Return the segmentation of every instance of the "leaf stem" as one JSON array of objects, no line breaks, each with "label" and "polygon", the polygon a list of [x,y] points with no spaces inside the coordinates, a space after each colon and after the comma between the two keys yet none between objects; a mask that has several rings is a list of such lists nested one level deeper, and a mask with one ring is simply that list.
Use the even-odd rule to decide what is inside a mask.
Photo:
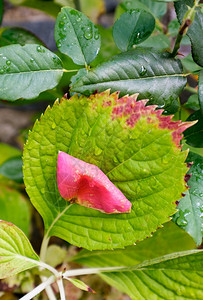
[{"label": "leaf stem", "polygon": [[69,73],[73,72],[76,72],[80,70],[81,69],[75,69],[71,70],[63,69],[63,72],[68,72],[66,73],[71,72]]},{"label": "leaf stem", "polygon": [[178,51],[180,47],[181,42],[184,36],[187,32],[188,29],[191,25],[193,21],[195,12],[195,8],[196,8],[199,2],[199,0],[195,0],[194,2],[194,6],[186,12],[185,16],[184,17],[181,25],[178,32],[175,43],[174,48],[171,54],[173,58],[174,57],[178,54]]},{"label": "leaf stem", "polygon": [[63,279],[62,278],[57,281],[57,282],[60,294],[60,299],[62,300],[66,300],[65,292],[63,283]]},{"label": "leaf stem", "polygon": [[47,279],[47,280],[43,282],[35,288],[30,292],[18,300],[29,300],[33,298],[37,295],[47,287],[49,286],[56,281],[56,277],[53,275],[51,276]]},{"label": "leaf stem", "polygon": [[194,94],[198,94],[198,90],[195,88],[188,86],[187,87],[186,85],[185,90]]},{"label": "leaf stem", "polygon": [[82,11],[81,10],[80,0],[74,0],[75,7],[78,11]]}]

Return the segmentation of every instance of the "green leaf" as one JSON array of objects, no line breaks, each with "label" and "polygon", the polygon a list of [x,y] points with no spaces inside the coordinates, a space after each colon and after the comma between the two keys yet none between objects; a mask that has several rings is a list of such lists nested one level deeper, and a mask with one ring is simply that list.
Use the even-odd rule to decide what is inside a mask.
[{"label": "green leaf", "polygon": [[109,250],[103,251],[89,251],[84,249],[74,256],[70,260],[89,267],[99,267],[122,266],[130,266],[135,265],[149,259],[155,258],[163,255],[175,252],[181,251],[190,250],[195,248],[195,244],[192,239],[187,233],[172,222],[164,224],[164,227],[156,231],[152,237],[141,242],[135,245],[126,247],[125,249],[118,249],[113,251]]},{"label": "green leaf", "polygon": [[38,45],[30,45],[28,44],[24,46],[17,45],[13,45],[7,46],[0,48],[0,98],[2,99],[14,101],[20,98],[29,99],[37,97],[40,93],[44,91],[55,87],[58,83],[62,76],[63,72],[62,65],[60,59],[53,53],[42,46]]},{"label": "green leaf", "polygon": [[185,108],[196,111],[200,109],[198,97],[198,95],[194,94],[193,95],[192,94],[184,105]]},{"label": "green leaf", "polygon": [[202,69],[199,73],[199,77],[198,90],[199,101],[200,109],[203,116],[203,71]]},{"label": "green leaf", "polygon": [[0,279],[15,275],[16,274],[23,271],[34,267],[38,265],[37,263],[39,259],[37,255],[34,251],[29,241],[22,231],[19,228],[12,224],[4,221],[0,221],[0,237],[1,235],[0,244]]},{"label": "green leaf", "polygon": [[201,112],[201,110],[198,110],[188,117],[187,121],[193,121],[197,120],[198,122],[190,128],[188,129],[184,132],[184,136],[186,140],[187,144],[191,145],[191,146],[200,148],[203,147],[203,116]]},{"label": "green leaf", "polygon": [[55,38],[57,46],[59,51],[71,57],[76,64],[81,65],[89,64],[97,55],[100,48],[101,40],[100,35],[96,26],[82,13],[74,9],[67,7],[61,9],[61,13],[57,17],[55,27]]},{"label": "green leaf", "polygon": [[130,50],[133,46],[142,42],[145,40],[150,36],[154,29],[155,25],[155,20],[153,16],[149,13],[143,10],[137,9],[135,10],[130,10],[122,14],[121,16],[116,22],[113,27],[113,36],[116,44],[119,49],[124,52],[125,51]]},{"label": "green leaf", "polygon": [[23,164],[21,156],[16,156],[18,157],[13,157],[7,160],[2,164],[0,166],[0,174],[6,177],[19,183],[23,183],[23,177],[22,166]]},{"label": "green leaf", "polygon": [[22,46],[26,44],[42,44],[43,46],[43,42],[38,39],[35,35],[27,30],[20,28],[16,27],[12,27],[8,28],[8,27],[1,31],[0,42],[0,47],[5,46],[13,44],[19,44]]},{"label": "green leaf", "polygon": [[68,278],[68,279],[73,285],[82,290],[89,292],[95,293],[95,291],[94,291],[87,285],[83,282],[81,280]]},{"label": "green leaf", "polygon": [[[201,38],[203,30],[203,14],[200,7],[196,7],[195,10],[195,16],[194,20],[188,30],[187,33],[191,41],[192,47],[192,55],[195,62],[199,65],[203,67],[203,52],[199,50],[203,48],[203,39]],[[187,11],[194,5],[193,0],[180,0],[174,3],[177,16],[180,23],[181,23],[184,16]]]},{"label": "green leaf", "polygon": [[139,93],[139,99],[144,99],[142,98],[150,99],[150,103],[156,104],[162,107],[170,106],[172,101],[176,99],[186,84],[186,79],[182,72],[182,67],[180,61],[175,59],[170,58],[156,50],[142,48],[138,48],[127,52],[116,55],[106,62],[89,71],[87,75],[84,76],[72,86],[72,91],[78,92],[83,94],[88,95],[96,91],[102,92],[109,88],[114,92],[118,90],[122,93],[120,95]]},{"label": "green leaf", "polygon": [[184,68],[186,71],[187,72],[195,73],[200,72],[198,71],[202,69],[202,68],[194,62],[194,61],[191,54],[189,54],[189,55],[182,59],[181,60],[182,63]]},{"label": "green leaf", "polygon": [[151,47],[155,49],[162,50],[170,49],[170,45],[171,41],[170,40],[165,34],[156,32],[158,33],[153,34],[146,40],[140,44],[140,46],[145,47]]},{"label": "green leaf", "polygon": [[29,235],[30,217],[30,212],[28,204],[25,199],[23,195],[17,191],[2,185],[0,185],[0,219],[10,222],[11,222],[20,228],[27,236]]},{"label": "green leaf", "polygon": [[25,6],[33,8],[38,9],[46,13],[52,15],[50,16],[56,17],[59,12],[60,12],[61,6],[57,4],[52,1],[34,0],[11,0],[9,1],[15,5],[18,5]]},{"label": "green leaf", "polygon": [[192,175],[188,183],[190,187],[186,194],[186,196],[181,199],[178,207],[179,211],[175,214],[173,219],[178,225],[189,233],[194,239],[198,247],[202,243],[203,231],[203,184],[202,186],[203,178],[203,157],[197,154],[190,152],[187,161],[190,162],[194,162],[188,173]]},{"label": "green leaf", "polygon": [[20,150],[9,145],[8,144],[0,143],[0,154],[1,152],[0,159],[0,165],[4,162],[10,158],[20,155],[21,155],[21,151]]},{"label": "green leaf", "polygon": [[117,272],[108,272],[100,274],[100,275],[107,283],[128,294],[133,299],[139,300],[144,299],[202,299],[203,295],[203,251],[201,250],[189,250],[191,251],[180,252],[171,254],[152,260],[146,261],[141,264],[131,268],[129,270]]},{"label": "green leaf", "polygon": [[[146,114],[141,115],[135,126],[125,125],[131,120],[128,114],[120,118],[112,115],[120,106],[117,93],[111,95],[107,92],[91,96],[89,100],[83,96],[78,99],[77,94],[68,100],[57,101],[52,109],[48,108],[40,120],[36,122],[26,144],[23,157],[24,167],[24,180],[27,192],[33,204],[42,216],[45,224],[47,236],[55,235],[75,245],[89,249],[105,249],[120,248],[134,243],[147,237],[162,224],[170,220],[169,216],[175,213],[175,201],[179,199],[181,192],[185,191],[184,175],[187,169],[184,163],[187,152],[181,152],[177,144],[180,138],[176,130],[184,130],[188,125],[179,125],[180,122],[171,124],[174,129],[161,128],[160,122],[166,120],[165,126],[171,117],[163,117],[163,120],[158,117],[159,112],[154,112],[155,107],[146,107]],[[56,182],[57,168],[57,156],[59,150],[92,164],[97,165],[133,204],[131,214],[105,214],[98,211],[75,204],[71,205],[60,197]],[[136,105],[145,105],[143,101]],[[171,140],[173,135],[175,140]]]},{"label": "green leaf", "polygon": [[154,16],[154,17],[158,18],[162,16],[166,13],[166,4],[164,3],[160,3],[154,2],[150,0],[141,0],[137,1],[131,0],[125,0],[121,3],[121,7],[126,11],[132,9],[143,9],[153,14]]},{"label": "green leaf", "polygon": [[0,23],[1,25],[3,14],[3,9],[4,3],[3,5],[3,0],[0,0]]}]

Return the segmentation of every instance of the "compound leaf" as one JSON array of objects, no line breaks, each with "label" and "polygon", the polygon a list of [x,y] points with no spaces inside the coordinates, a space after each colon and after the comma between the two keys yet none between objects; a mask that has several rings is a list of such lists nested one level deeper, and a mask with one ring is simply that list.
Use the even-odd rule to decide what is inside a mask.
[{"label": "compound leaf", "polygon": [[[161,116],[162,110],[155,111],[155,106],[145,107],[146,100],[136,102],[136,95],[130,97],[126,96],[118,100],[118,93],[109,95],[109,90],[100,94],[92,95],[89,99],[83,96],[78,98],[77,94],[68,100],[64,99],[59,104],[57,100],[52,109],[48,108],[40,120],[36,122],[26,144],[23,157],[24,165],[24,179],[27,191],[33,204],[43,217],[46,231],[48,236],[55,235],[75,245],[89,249],[105,249],[120,248],[132,244],[136,241],[146,238],[162,224],[170,220],[169,216],[175,213],[175,201],[179,199],[181,193],[186,189],[184,179],[187,168],[184,163],[187,153],[181,152],[178,145],[181,138],[181,132],[191,124],[172,122],[170,116]],[[67,201],[61,198],[57,186],[56,175],[58,151],[62,151],[82,160],[98,166],[132,203],[132,212],[125,214],[107,214],[75,204],[69,205]]]}]

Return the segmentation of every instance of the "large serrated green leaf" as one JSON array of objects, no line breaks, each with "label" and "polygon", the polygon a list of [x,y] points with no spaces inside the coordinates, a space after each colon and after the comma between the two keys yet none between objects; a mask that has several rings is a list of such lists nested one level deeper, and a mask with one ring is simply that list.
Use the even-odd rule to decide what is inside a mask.
[{"label": "large serrated green leaf", "polygon": [[126,293],[133,299],[139,300],[146,299],[170,299],[174,300],[181,299],[203,299],[203,250],[189,250],[191,251],[180,252],[167,255],[154,260],[150,260],[129,269],[129,270],[117,272],[111,272],[99,275],[109,284]]},{"label": "large serrated green leaf", "polygon": [[182,66],[179,60],[170,58],[158,51],[150,49],[138,48],[137,49],[116,55],[111,59],[88,72],[88,74],[84,76],[72,86],[72,90],[87,95],[89,95],[97,90],[100,92],[110,88],[112,92],[119,90],[121,95],[139,93],[139,99],[145,98],[150,99],[150,103],[158,104],[162,107],[170,106],[173,100],[177,99],[177,98],[186,84],[186,79],[182,72]]},{"label": "large serrated green leaf", "polygon": [[58,83],[62,76],[63,72],[61,61],[56,55],[47,49],[42,46],[32,44],[28,44],[24,46],[17,45],[13,45],[7,46],[0,48],[0,99],[11,100],[11,101],[19,99],[19,98],[30,99],[37,97],[40,93],[46,90],[54,88]]},{"label": "large serrated green leaf", "polygon": [[39,259],[37,255],[34,251],[29,241],[21,230],[13,224],[0,220],[0,279],[11,276],[23,271],[34,267],[38,265],[37,263]]},{"label": "large serrated green leaf", "polygon": [[76,256],[70,258],[70,260],[89,267],[99,267],[122,266],[130,266],[135,265],[149,259],[155,258],[164,255],[175,252],[182,251],[190,250],[195,248],[195,244],[192,238],[187,233],[172,222],[164,224],[164,227],[156,231],[152,237],[141,242],[135,245],[126,247],[125,249],[118,249],[113,251],[109,250],[103,251],[89,251],[85,249],[81,250]]},{"label": "large serrated green leaf", "polygon": [[30,217],[30,212],[28,204],[26,200],[22,194],[18,191],[7,187],[1,184],[0,187],[0,219],[10,222],[11,222],[20,228],[27,236],[29,235]]},{"label": "large serrated green leaf", "polygon": [[203,172],[203,157],[197,154],[190,152],[187,161],[189,162],[193,162],[193,164],[189,171],[189,174],[193,174],[188,182],[190,188],[187,192],[184,198],[181,199],[178,207],[179,211],[174,215],[174,221],[181,227],[185,230],[193,237],[195,241],[198,246],[202,243],[203,231]]},{"label": "large serrated green leaf", "polygon": [[[202,37],[203,27],[203,14],[200,7],[196,7],[195,10],[195,17],[192,24],[189,28],[187,32],[187,34],[189,37],[191,41],[192,47],[192,52],[193,58],[196,63],[201,66],[203,66],[203,50],[202,52],[203,46],[203,39],[199,37]],[[181,23],[184,16],[188,9],[194,5],[194,1],[192,0],[180,0],[174,3],[176,11],[177,16],[180,23]]]},{"label": "large serrated green leaf", "polygon": [[[56,102],[52,109],[48,108],[44,115],[35,124],[32,132],[29,136],[24,152],[24,179],[27,191],[33,204],[43,217],[48,236],[55,235],[75,245],[90,249],[108,249],[117,248],[132,244],[138,240],[142,240],[163,223],[169,221],[169,216],[175,213],[175,201],[180,198],[180,193],[185,190],[184,175],[187,169],[184,163],[186,152],[181,152],[172,139],[173,129],[166,129],[159,127],[159,118],[153,107],[146,107],[146,113],[141,116],[134,127],[127,126],[125,118],[112,118],[112,112],[118,105],[117,101],[118,94],[109,95],[109,91],[94,95],[89,99],[83,96],[78,99],[77,95],[68,100],[63,100],[60,104]],[[131,214],[105,214],[92,209],[83,207],[76,204],[70,205],[60,197],[56,180],[57,155],[59,150],[90,163],[97,165],[133,204]],[[145,101],[138,104],[144,105]],[[148,115],[150,120],[146,121]]]}]

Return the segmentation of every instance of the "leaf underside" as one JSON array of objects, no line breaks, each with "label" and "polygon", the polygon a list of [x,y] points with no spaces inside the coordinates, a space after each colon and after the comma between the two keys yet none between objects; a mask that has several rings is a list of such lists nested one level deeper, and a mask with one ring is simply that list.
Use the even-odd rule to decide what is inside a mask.
[{"label": "leaf underside", "polygon": [[[154,112],[155,106],[145,107],[146,101],[135,101],[136,97],[124,97],[118,100],[118,93],[109,95],[109,90],[103,93],[93,95],[88,99],[82,95],[79,99],[77,95],[68,100],[64,99],[59,104],[57,100],[52,109],[48,108],[40,120],[35,123],[33,130],[30,134],[24,152],[24,179],[27,191],[33,204],[44,219],[46,231],[49,230],[49,235],[55,235],[75,245],[89,249],[105,249],[120,248],[146,238],[162,224],[170,220],[169,216],[175,213],[175,201],[179,199],[182,192],[186,190],[184,178],[187,168],[184,163],[187,152],[180,152],[179,144],[180,134],[188,125],[170,121],[171,117],[161,117],[162,110]],[[128,214],[105,214],[92,209],[83,207],[76,204],[70,205],[60,195],[57,186],[56,176],[58,151],[62,151],[82,160],[98,166],[132,203],[132,212]],[[126,110],[122,115],[118,114],[122,109]],[[132,110],[128,114],[127,109],[132,106]],[[132,112],[137,109],[136,113]]]}]

